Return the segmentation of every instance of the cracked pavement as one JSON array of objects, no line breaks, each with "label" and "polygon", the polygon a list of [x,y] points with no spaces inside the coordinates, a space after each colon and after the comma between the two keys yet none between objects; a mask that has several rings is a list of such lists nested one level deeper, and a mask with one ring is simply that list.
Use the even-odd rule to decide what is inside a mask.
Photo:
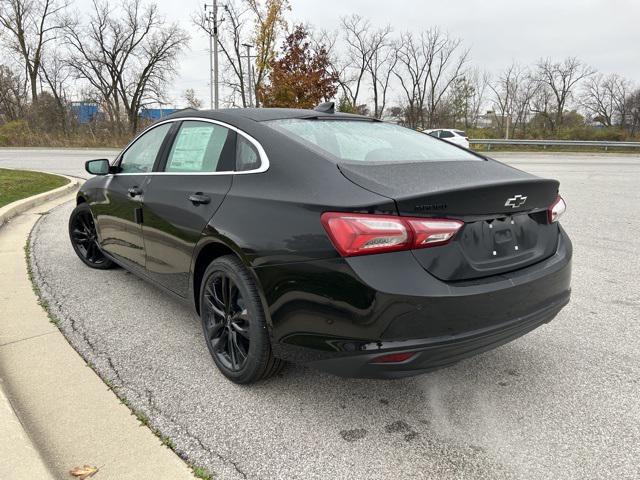
[{"label": "cracked pavement", "polygon": [[[152,426],[172,440],[180,456],[224,479],[348,478],[353,479],[412,478],[570,479],[597,478],[635,479],[640,478],[640,294],[636,281],[640,265],[640,195],[637,185],[640,174],[640,156],[505,154],[497,156],[533,173],[558,178],[569,209],[562,222],[574,241],[574,290],[571,304],[551,323],[510,344],[431,374],[395,381],[342,379],[291,364],[272,380],[248,387],[233,385],[217,372],[210,358],[197,320],[166,294],[121,269],[106,271],[90,270],[76,258],[66,236],[67,220],[73,205],[67,203],[42,218],[31,234],[34,277],[67,339],[133,407],[147,415]],[[37,168],[52,170],[65,160],[57,153]]]}]

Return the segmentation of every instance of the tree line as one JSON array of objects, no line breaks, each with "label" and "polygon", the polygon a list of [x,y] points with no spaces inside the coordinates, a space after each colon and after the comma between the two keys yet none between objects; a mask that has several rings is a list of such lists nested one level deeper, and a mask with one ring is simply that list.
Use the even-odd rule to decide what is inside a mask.
[{"label": "tree line", "polygon": [[[358,14],[343,17],[336,31],[321,30],[309,24],[293,26],[288,20],[291,8],[287,0],[228,0],[221,5],[218,39],[221,60],[222,104],[235,107],[274,106],[309,108],[325,100],[336,99],[339,109],[394,121],[415,129],[442,127],[463,128],[485,136],[514,137],[610,136],[616,139],[631,138],[640,133],[640,88],[622,75],[599,73],[578,58],[543,58],[531,66],[513,62],[500,72],[488,72],[471,62],[470,49],[458,38],[435,26],[419,32],[397,32],[389,25],[378,26]],[[140,112],[148,106],[172,104],[168,96],[191,38],[185,27],[167,19],[153,0],[94,0],[87,14],[79,14],[68,0],[0,0],[0,132],[0,144],[10,142],[25,132],[43,132],[51,138],[69,138],[80,133],[92,135],[97,143],[119,143],[141,128]],[[103,116],[89,125],[79,125],[72,114],[72,100],[98,104]],[[210,35],[214,27],[207,13],[194,12],[190,21],[200,35]],[[199,109],[204,103],[191,88],[182,93],[182,103]],[[202,74],[202,83],[208,82],[208,74]],[[246,44],[253,46],[249,59]]]},{"label": "tree line", "polygon": [[[338,32],[323,32],[319,35],[329,44],[332,55],[331,65],[339,80],[342,109],[394,120],[413,128],[451,127],[469,129],[485,127],[485,133],[502,137],[559,136],[567,129],[589,126],[601,126],[615,131],[617,135],[636,136],[640,130],[640,88],[620,75],[599,73],[575,57],[560,59],[543,58],[530,67],[514,61],[502,71],[492,74],[470,63],[470,51],[461,40],[438,28],[432,28],[419,32],[394,32],[391,26],[375,26],[361,15],[352,15],[343,18]],[[389,92],[394,92],[393,102],[389,102]]]}]

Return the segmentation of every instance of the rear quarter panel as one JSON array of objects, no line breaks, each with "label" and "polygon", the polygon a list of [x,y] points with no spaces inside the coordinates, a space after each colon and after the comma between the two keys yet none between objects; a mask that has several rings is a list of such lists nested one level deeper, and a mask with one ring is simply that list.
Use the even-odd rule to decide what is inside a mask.
[{"label": "rear quarter panel", "polygon": [[235,175],[232,186],[225,200],[208,226],[208,233],[223,237],[242,252],[246,262],[252,267],[289,262],[298,262],[339,257],[322,226],[320,216],[323,211],[353,211],[374,213],[397,214],[395,203],[391,200],[357,186],[342,175],[337,165],[273,130],[271,135],[259,138],[269,158],[270,168],[264,173]]}]

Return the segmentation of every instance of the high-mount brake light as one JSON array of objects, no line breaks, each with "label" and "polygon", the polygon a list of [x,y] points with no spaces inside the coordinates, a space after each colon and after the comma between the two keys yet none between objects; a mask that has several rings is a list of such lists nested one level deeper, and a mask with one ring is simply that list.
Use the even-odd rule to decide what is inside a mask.
[{"label": "high-mount brake light", "polygon": [[554,223],[558,221],[561,216],[565,213],[566,209],[566,204],[562,197],[558,196],[554,203],[549,207],[548,212],[548,219],[549,223]]},{"label": "high-mount brake light", "polygon": [[448,243],[463,225],[461,221],[446,219],[436,219],[404,217],[385,215],[332,212],[324,212],[321,217],[321,221],[331,240],[338,251],[344,257],[430,247]]}]

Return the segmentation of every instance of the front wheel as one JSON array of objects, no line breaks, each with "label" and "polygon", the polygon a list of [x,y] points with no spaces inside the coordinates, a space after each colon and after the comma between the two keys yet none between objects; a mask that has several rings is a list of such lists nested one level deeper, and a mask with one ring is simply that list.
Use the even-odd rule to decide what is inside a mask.
[{"label": "front wheel", "polygon": [[87,265],[92,268],[99,269],[109,269],[116,265],[103,254],[98,243],[95,224],[89,205],[85,203],[81,203],[71,213],[68,226],[70,239],[74,250],[80,259]]},{"label": "front wheel", "polygon": [[273,356],[270,345],[265,317],[256,285],[250,274],[238,258],[233,255],[227,255],[214,260],[205,271],[200,292],[200,310],[204,335],[208,348],[217,367],[224,375],[235,383],[246,384],[270,377],[281,369],[282,361]]}]

